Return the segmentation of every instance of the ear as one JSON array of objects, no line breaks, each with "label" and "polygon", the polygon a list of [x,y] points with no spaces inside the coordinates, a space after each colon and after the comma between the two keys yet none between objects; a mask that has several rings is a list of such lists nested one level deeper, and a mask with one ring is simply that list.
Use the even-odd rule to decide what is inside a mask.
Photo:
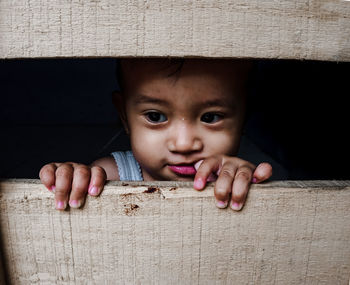
[{"label": "ear", "polygon": [[117,91],[114,91],[112,95],[112,100],[115,107],[123,124],[125,130],[127,134],[129,134],[129,130],[127,118],[126,113],[126,103],[123,94]]}]

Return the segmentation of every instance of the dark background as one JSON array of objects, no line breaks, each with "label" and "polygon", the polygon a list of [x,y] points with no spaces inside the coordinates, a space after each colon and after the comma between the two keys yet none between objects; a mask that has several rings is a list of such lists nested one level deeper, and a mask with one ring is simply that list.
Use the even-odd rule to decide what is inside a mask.
[{"label": "dark background", "polygon": [[[111,151],[128,149],[128,138],[122,130],[120,122],[111,100],[111,93],[118,88],[115,73],[116,59],[33,59],[29,60],[0,60],[0,128],[1,133],[0,146],[1,153],[0,178],[37,178],[41,166],[51,161],[72,161],[88,163],[101,156],[108,155]],[[256,163],[267,161],[273,164],[274,172],[272,179],[350,179],[349,162],[349,91],[350,63],[306,61],[278,60],[256,60],[249,87],[249,113],[239,156]]]}]

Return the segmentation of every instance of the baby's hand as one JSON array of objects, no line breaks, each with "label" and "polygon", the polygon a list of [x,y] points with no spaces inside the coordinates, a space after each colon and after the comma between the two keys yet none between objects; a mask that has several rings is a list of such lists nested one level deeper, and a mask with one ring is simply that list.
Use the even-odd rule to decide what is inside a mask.
[{"label": "baby's hand", "polygon": [[196,163],[195,167],[197,171],[194,181],[194,188],[201,191],[205,186],[207,181],[215,181],[213,172],[218,176],[216,181],[214,193],[215,194],[217,207],[222,208],[226,208],[229,203],[230,193],[231,195],[231,201],[230,205],[232,209],[237,211],[241,210],[245,202],[249,189],[251,183],[259,183],[271,177],[272,173],[272,166],[268,163],[260,163],[257,167],[251,163],[235,157],[231,157],[223,155],[211,157]]},{"label": "baby's hand", "polygon": [[51,163],[46,165],[41,168],[39,175],[42,182],[47,188],[47,189],[55,194],[55,205],[57,210],[64,210],[69,202],[70,207],[75,208],[81,207],[84,203],[86,194],[93,196],[99,195],[103,188],[106,178],[106,173],[104,169],[98,166],[91,167],[86,165],[69,162],[65,163]]}]

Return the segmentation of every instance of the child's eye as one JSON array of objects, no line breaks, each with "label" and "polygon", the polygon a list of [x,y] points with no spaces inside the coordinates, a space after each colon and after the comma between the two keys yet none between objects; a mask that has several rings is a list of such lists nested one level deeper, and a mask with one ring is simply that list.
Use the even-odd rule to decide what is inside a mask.
[{"label": "child's eye", "polygon": [[153,123],[161,123],[166,121],[167,119],[165,115],[161,113],[154,111],[152,111],[145,114],[145,115],[148,121],[152,122]]},{"label": "child's eye", "polygon": [[213,113],[207,112],[209,113],[206,113],[202,115],[200,120],[203,122],[210,124],[216,123],[217,122],[221,120],[223,116],[221,114]]}]

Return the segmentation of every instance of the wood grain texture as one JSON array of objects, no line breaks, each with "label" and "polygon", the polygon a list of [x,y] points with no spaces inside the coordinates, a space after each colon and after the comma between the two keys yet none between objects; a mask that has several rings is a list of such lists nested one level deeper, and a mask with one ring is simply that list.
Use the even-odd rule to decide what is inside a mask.
[{"label": "wood grain texture", "polygon": [[273,182],[252,186],[245,208],[239,214],[229,209],[222,210],[215,208],[212,185],[200,193],[192,189],[191,184],[171,182],[144,184],[109,183],[99,198],[88,197],[84,209],[72,209],[61,212],[54,209],[53,196],[36,180],[5,180],[0,182],[1,229],[3,256],[8,278],[12,284],[199,284],[348,284],[350,274],[350,181],[299,181]]},{"label": "wood grain texture", "polygon": [[281,58],[292,59],[309,59],[335,61],[350,61],[350,1],[316,0],[269,0],[263,1],[241,0],[227,1],[219,0],[180,0],[137,0],[133,1],[121,0],[114,1],[106,0],[66,0],[62,1],[36,0],[0,0],[0,58],[82,57],[150,57],[154,56],[189,57]]}]

